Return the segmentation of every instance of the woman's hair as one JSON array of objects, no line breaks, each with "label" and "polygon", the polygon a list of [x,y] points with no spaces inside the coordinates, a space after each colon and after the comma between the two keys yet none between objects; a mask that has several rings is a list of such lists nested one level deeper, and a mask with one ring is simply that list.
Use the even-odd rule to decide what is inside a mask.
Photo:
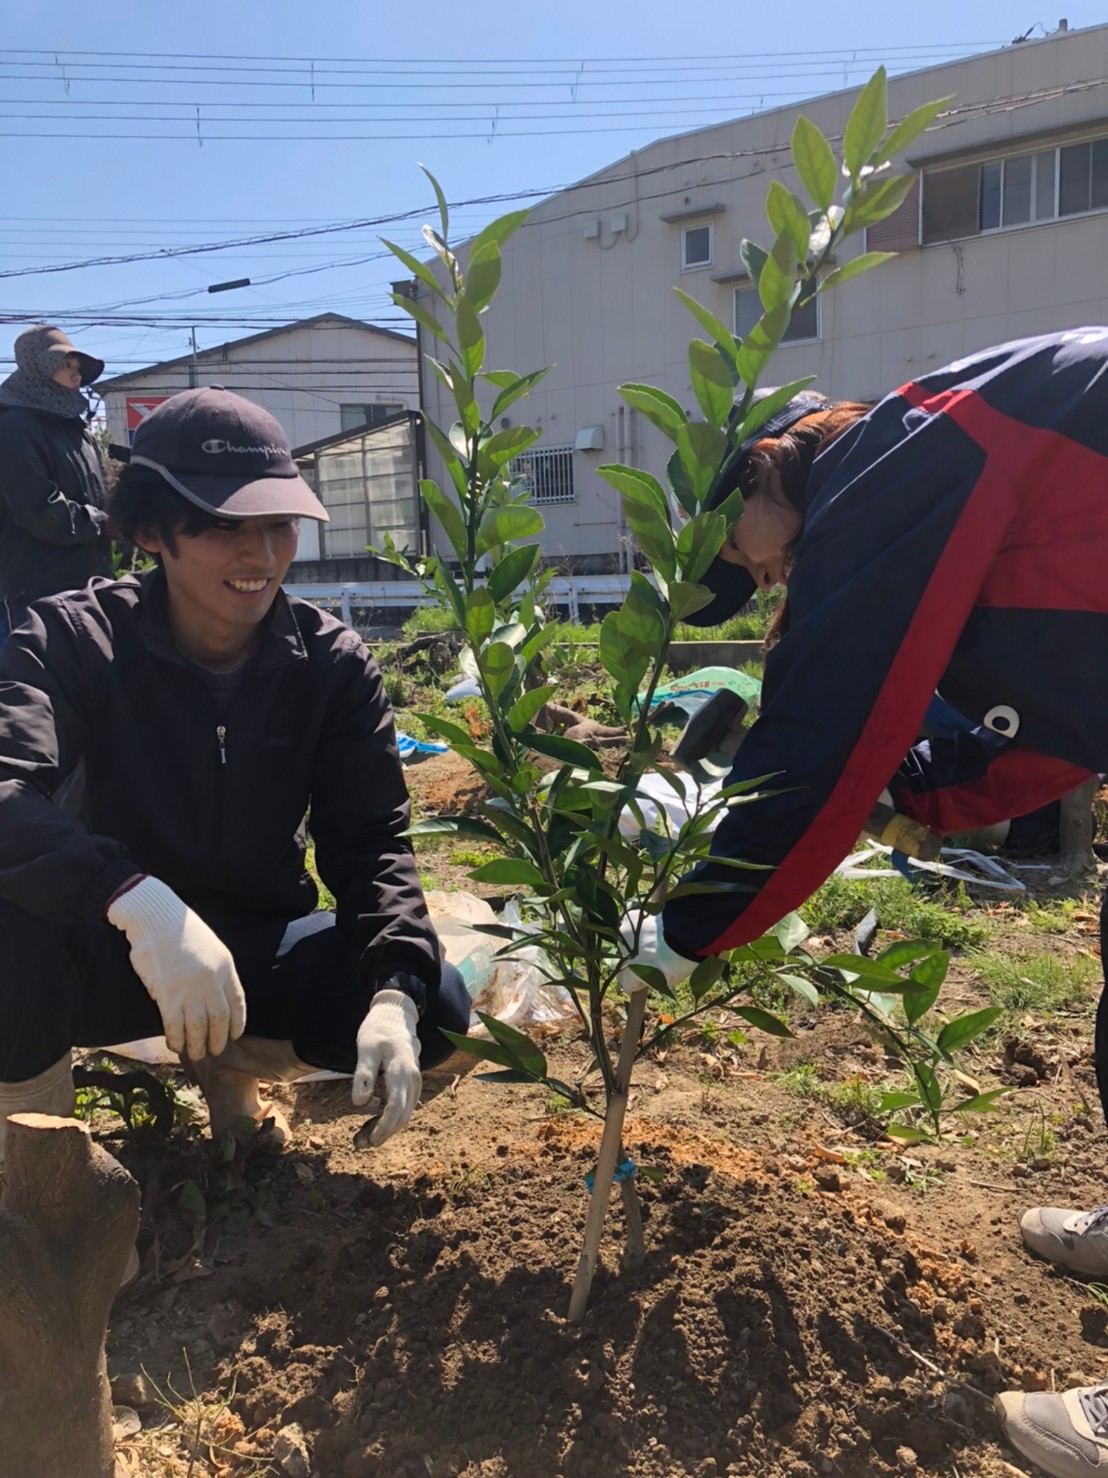
[{"label": "woman's hair", "polygon": [[[806,512],[806,488],[812,464],[818,454],[871,410],[871,405],[855,402],[840,402],[803,418],[778,437],[764,439],[756,443],[747,457],[741,480],[744,496],[760,493],[777,501],[784,501],[803,516]],[[778,604],[767,631],[765,645],[767,650],[777,642],[788,628],[788,596]],[[803,527],[784,552],[790,561],[803,531]]]},{"label": "woman's hair", "polygon": [[140,543],[143,535],[154,536],[176,555],[176,540],[179,535],[194,536],[223,525],[225,521],[197,506],[180,494],[156,470],[128,462],[120,468],[109,494],[109,510],[120,539],[132,544]]}]

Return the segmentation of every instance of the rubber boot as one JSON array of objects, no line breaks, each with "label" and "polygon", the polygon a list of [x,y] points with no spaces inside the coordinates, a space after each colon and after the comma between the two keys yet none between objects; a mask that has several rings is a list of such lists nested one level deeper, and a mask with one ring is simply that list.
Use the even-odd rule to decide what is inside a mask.
[{"label": "rubber boot", "polygon": [[259,1090],[260,1082],[288,1083],[318,1070],[296,1057],[291,1041],[268,1039],[247,1035],[229,1042],[222,1054],[195,1060],[183,1059],[195,1077],[208,1106],[212,1138],[219,1138],[224,1132],[243,1129],[236,1121],[246,1119],[266,1128],[270,1143],[280,1149],[289,1141],[292,1131],[286,1118],[273,1104],[263,1102]]},{"label": "rubber boot", "polygon": [[0,1170],[3,1166],[7,1134],[7,1115],[28,1112],[38,1112],[64,1117],[72,1117],[75,1106],[75,1093],[71,1062],[71,1054],[67,1052],[65,1056],[37,1076],[18,1082],[0,1083]]}]

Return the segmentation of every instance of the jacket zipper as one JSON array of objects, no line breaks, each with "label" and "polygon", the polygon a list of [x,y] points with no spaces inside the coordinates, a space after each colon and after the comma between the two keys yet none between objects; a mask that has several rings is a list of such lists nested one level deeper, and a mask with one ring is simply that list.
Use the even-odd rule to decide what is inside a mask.
[{"label": "jacket zipper", "polygon": [[213,859],[218,861],[222,848],[222,827],[224,792],[224,781],[221,771],[227,764],[226,739],[226,725],[218,724],[215,730],[219,752],[219,764],[215,781],[215,793],[213,811]]}]

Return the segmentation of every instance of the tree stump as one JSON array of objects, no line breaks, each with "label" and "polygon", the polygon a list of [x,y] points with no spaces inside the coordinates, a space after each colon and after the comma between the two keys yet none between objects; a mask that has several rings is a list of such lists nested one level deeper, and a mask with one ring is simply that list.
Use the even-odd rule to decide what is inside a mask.
[{"label": "tree stump", "polygon": [[1095,876],[1096,857],[1092,847],[1093,839],[1092,807],[1099,785],[1099,778],[1094,776],[1061,799],[1059,829],[1059,866],[1067,876],[1076,877],[1090,873]]},{"label": "tree stump", "polygon": [[138,1228],[140,1191],[133,1177],[91,1138],[86,1126],[72,1119],[28,1112],[9,1118],[4,1186],[0,1196],[0,1473],[25,1478],[113,1478],[115,1469],[111,1401],[104,1346],[108,1319]]}]

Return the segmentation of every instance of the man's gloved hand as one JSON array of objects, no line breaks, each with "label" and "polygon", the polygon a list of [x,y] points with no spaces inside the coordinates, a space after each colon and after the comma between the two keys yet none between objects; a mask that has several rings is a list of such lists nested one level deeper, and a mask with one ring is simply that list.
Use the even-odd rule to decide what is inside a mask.
[{"label": "man's gloved hand", "polygon": [[636,925],[638,930],[638,950],[620,970],[617,979],[621,988],[629,994],[634,991],[649,988],[649,982],[641,978],[631,969],[632,965],[649,966],[662,972],[671,988],[692,974],[699,962],[678,954],[669,947],[662,932],[660,915],[641,914],[627,918],[621,930],[626,945],[631,946],[635,937]]},{"label": "man's gloved hand", "polygon": [[419,1100],[422,1084],[419,1062],[420,1046],[417,1035],[418,1009],[414,1000],[402,990],[386,988],[377,991],[358,1033],[356,1067],[352,1089],[352,1099],[355,1106],[364,1106],[375,1092],[379,1075],[383,1075],[384,1110],[369,1137],[369,1143],[376,1147],[407,1126]]},{"label": "man's gloved hand", "polygon": [[107,920],[126,934],[129,943],[131,964],[159,1009],[168,1047],[194,1060],[223,1052],[229,1038],[240,1037],[246,1023],[246,1002],[231,953],[210,927],[167,886],[147,875],[120,893],[107,907]]}]

